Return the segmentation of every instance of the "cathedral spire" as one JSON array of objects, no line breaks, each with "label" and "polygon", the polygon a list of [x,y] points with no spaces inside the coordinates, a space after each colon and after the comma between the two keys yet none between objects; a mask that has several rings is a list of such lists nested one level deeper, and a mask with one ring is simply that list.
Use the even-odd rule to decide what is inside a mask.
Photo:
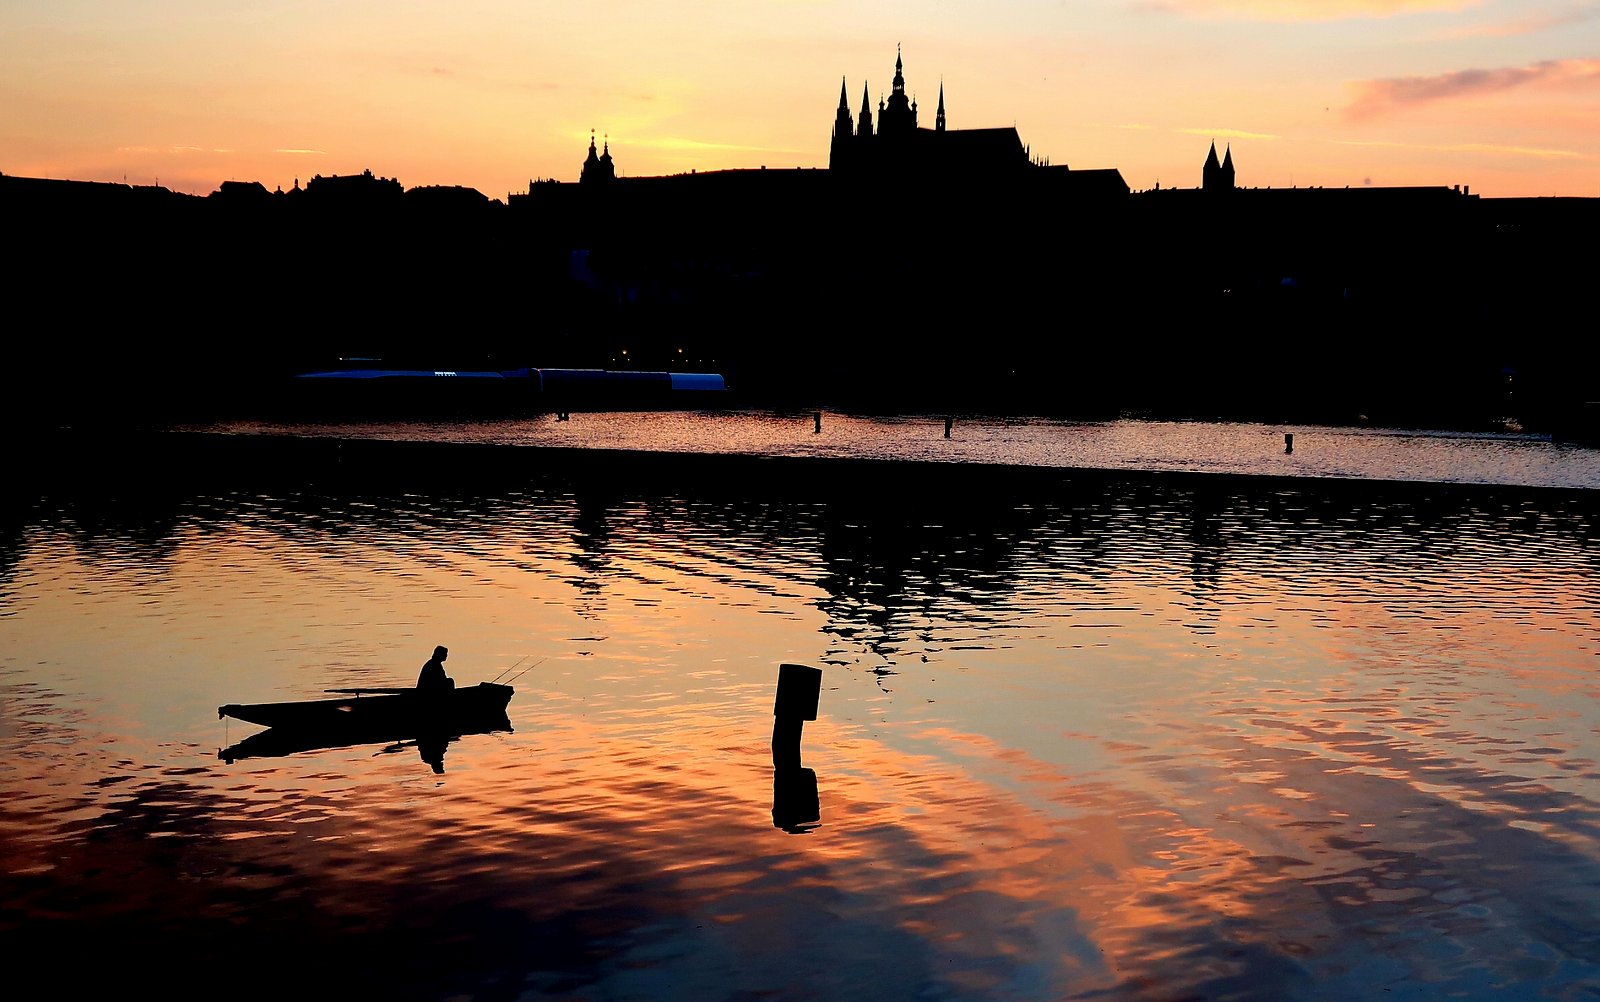
[{"label": "cathedral spire", "polygon": [[946,127],[946,114],[945,110],[943,85],[941,80],[940,85],[935,128],[939,132],[944,132]]},{"label": "cathedral spire", "polygon": [[840,101],[836,114],[832,137],[836,140],[850,136],[852,132],[851,119],[851,114],[846,95],[846,83],[842,76]]},{"label": "cathedral spire", "polygon": [[880,135],[906,136],[914,133],[916,126],[916,108],[907,95],[903,70],[903,60],[897,44],[897,54],[891,92],[886,102],[880,103],[878,126]]}]

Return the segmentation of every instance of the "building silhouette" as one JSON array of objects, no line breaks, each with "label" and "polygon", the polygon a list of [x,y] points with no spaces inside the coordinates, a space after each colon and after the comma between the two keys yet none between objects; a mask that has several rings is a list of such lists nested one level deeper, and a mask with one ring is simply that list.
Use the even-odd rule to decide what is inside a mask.
[{"label": "building silhouette", "polygon": [[1232,161],[1231,144],[1227,147],[1223,161],[1218,163],[1214,140],[1202,169],[1202,188],[1208,191],[1229,191],[1235,187],[1235,169]]},{"label": "building silhouette", "polygon": [[933,128],[920,127],[918,105],[907,89],[902,52],[897,51],[889,95],[878,102],[875,117],[868,84],[863,83],[860,114],[853,114],[848,101],[848,81],[842,80],[829,147],[829,171],[836,176],[872,184],[889,183],[925,188],[930,185],[991,186],[1022,186],[1057,197],[1116,199],[1129,192],[1118,170],[1070,171],[1066,165],[1053,166],[1047,158],[1033,156],[1015,127],[949,128],[944,83],[940,81]]},{"label": "building silhouette", "polygon": [[616,179],[615,165],[609,150],[609,140],[605,144],[604,152],[598,155],[592,133],[588,152],[588,156],[581,167],[579,183],[586,185],[597,185],[609,183]]},{"label": "building silhouette", "polygon": [[881,175],[964,174],[995,178],[1021,173],[1032,165],[1016,128],[948,129],[942,81],[933,129],[919,127],[917,103],[907,94],[902,55],[897,51],[890,95],[879,101],[875,121],[869,92],[864,82],[861,109],[853,124],[846,93],[847,83],[843,80],[830,144],[829,165],[830,171]]}]

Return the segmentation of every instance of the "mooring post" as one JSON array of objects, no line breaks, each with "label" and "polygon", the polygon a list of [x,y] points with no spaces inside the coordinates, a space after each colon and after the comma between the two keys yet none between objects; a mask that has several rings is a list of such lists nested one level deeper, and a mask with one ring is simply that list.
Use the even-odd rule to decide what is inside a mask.
[{"label": "mooring post", "polygon": [[944,423],[944,437],[948,439],[951,435],[953,423],[953,418],[946,416]]},{"label": "mooring post", "polygon": [[801,767],[800,743],[804,720],[816,720],[822,670],[810,666],[781,663],[775,701],[772,746],[774,769],[774,798],[772,814],[774,826],[793,833],[802,832],[821,818],[815,772]]},{"label": "mooring post", "polygon": [[820,433],[822,429],[822,416],[820,411],[814,412],[814,433]]},{"label": "mooring post", "polygon": [[816,719],[820,693],[821,669],[797,664],[781,664],[774,708],[774,727],[772,743],[774,766],[780,768],[800,768],[800,743],[804,721]]},{"label": "mooring post", "polygon": [[1285,449],[1285,454],[1292,454],[1293,450],[1293,433],[1287,433],[1284,435]]}]

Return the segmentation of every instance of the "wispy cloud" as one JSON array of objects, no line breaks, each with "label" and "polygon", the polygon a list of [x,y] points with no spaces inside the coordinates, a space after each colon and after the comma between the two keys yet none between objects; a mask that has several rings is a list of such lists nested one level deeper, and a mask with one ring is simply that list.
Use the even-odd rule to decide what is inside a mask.
[{"label": "wispy cloud", "polygon": [[1134,0],[1133,9],[1186,15],[1280,22],[1341,20],[1361,18],[1384,18],[1398,15],[1461,10],[1480,5],[1485,0]]},{"label": "wispy cloud", "polygon": [[1374,141],[1334,140],[1340,145],[1363,147],[1414,150],[1433,152],[1485,154],[1490,155],[1510,155],[1542,160],[1564,160],[1589,159],[1588,155],[1577,151],[1476,143],[1440,145]]},{"label": "wispy cloud", "polygon": [[1281,137],[1274,134],[1257,133],[1234,129],[1183,128],[1174,130],[1177,134],[1229,139],[1274,140]]},{"label": "wispy cloud", "polygon": [[1544,60],[1527,66],[1463,70],[1432,76],[1418,76],[1361,81],[1353,84],[1355,98],[1343,111],[1349,119],[1366,119],[1401,108],[1464,97],[1485,95],[1538,84],[1565,87],[1600,86],[1600,59]]},{"label": "wispy cloud", "polygon": [[231,154],[237,151],[230,148],[211,148],[181,145],[171,146],[124,146],[115,148],[117,153],[189,154]]},{"label": "wispy cloud", "polygon": [[1565,11],[1531,16],[1504,21],[1459,27],[1445,33],[1443,37],[1452,38],[1508,37],[1538,33],[1583,23],[1600,18],[1600,4],[1591,3],[1572,8]]},{"label": "wispy cloud", "polygon": [[307,155],[322,156],[326,155],[326,151],[313,149],[278,148],[271,151],[277,154],[302,155]]}]

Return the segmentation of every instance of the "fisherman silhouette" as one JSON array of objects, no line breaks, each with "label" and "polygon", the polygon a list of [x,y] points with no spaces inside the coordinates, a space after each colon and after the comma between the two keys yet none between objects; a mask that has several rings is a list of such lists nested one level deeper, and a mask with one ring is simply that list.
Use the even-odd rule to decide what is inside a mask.
[{"label": "fisherman silhouette", "polygon": [[418,691],[437,692],[454,689],[454,680],[445,673],[443,662],[448,658],[448,649],[443,646],[436,646],[432,656],[424,665],[420,671],[416,686]]}]

